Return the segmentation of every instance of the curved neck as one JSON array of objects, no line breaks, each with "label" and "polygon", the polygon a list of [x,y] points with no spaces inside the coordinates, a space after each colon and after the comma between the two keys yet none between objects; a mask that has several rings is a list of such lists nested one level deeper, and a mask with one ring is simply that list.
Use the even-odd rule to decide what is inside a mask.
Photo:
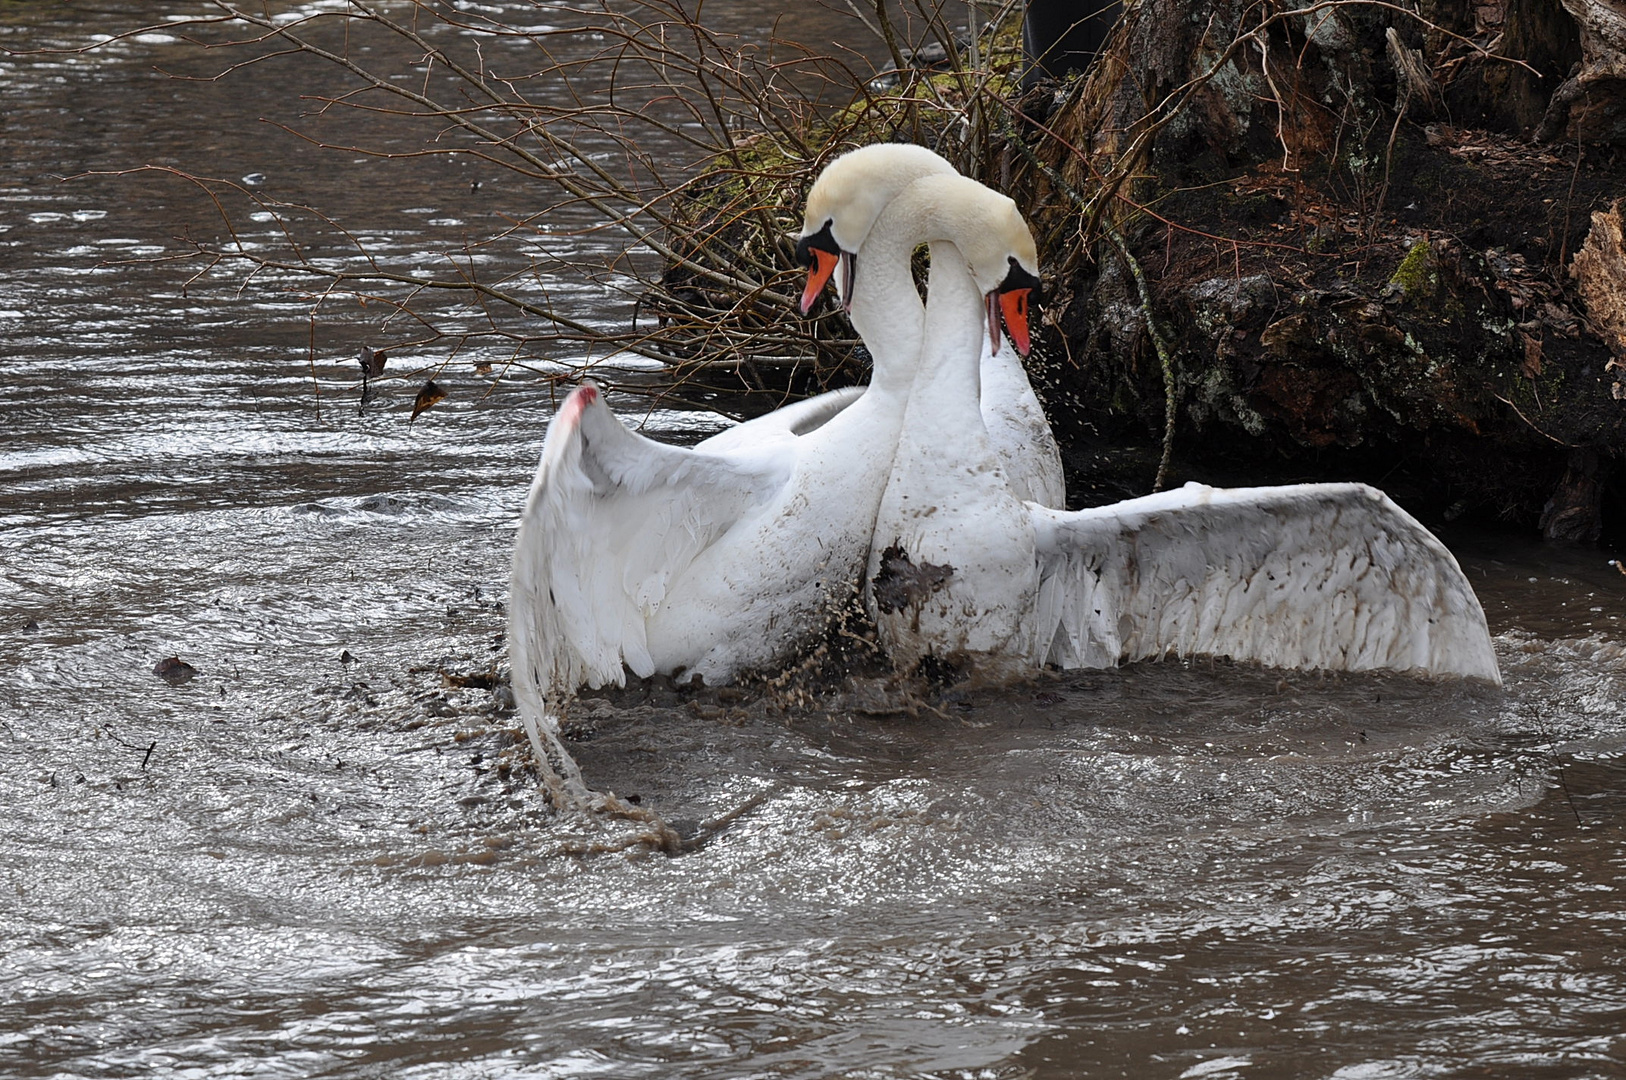
[{"label": "curved neck", "polygon": [[[980,197],[1001,198],[972,182],[956,177],[923,177],[890,201],[878,216],[858,251],[850,310],[851,320],[875,358],[870,389],[912,397],[922,393],[921,382],[930,384],[930,394],[958,414],[967,402],[972,412],[980,410],[980,367],[984,312],[982,294],[956,241],[978,245],[984,238],[980,233],[1003,208]],[[927,303],[923,306],[915,287],[910,264],[916,245],[929,241],[932,253]]]},{"label": "curved neck", "polygon": [[986,329],[983,298],[958,248],[951,242],[941,239],[930,244],[931,258],[923,335],[914,397],[940,417],[963,416],[966,422],[956,425],[956,430],[980,429],[982,424],[980,411],[982,342]]},{"label": "curved neck", "polygon": [[849,317],[873,358],[871,390],[907,395],[917,369],[926,311],[916,290],[911,269],[912,252],[919,241],[919,223],[912,220],[913,215],[883,212],[857,253]]}]

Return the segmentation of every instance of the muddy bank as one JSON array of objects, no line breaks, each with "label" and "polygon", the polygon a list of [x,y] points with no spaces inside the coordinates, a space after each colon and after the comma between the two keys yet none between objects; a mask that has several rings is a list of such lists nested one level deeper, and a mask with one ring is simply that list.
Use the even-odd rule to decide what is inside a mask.
[{"label": "muddy bank", "polygon": [[1594,81],[1583,105],[1556,93],[1566,74],[1604,46],[1581,46],[1583,20],[1554,6],[1429,4],[1431,24],[1362,4],[1333,5],[1311,16],[1260,18],[1229,2],[1204,2],[1194,15],[1152,0],[1132,9],[1110,49],[1086,79],[1042,84],[1015,102],[1019,125],[989,149],[988,168],[1031,213],[1045,252],[1051,287],[1037,380],[1072,453],[1072,487],[1088,502],[1150,482],[1173,402],[1171,482],[1350,478],[1380,483],[1428,519],[1505,522],[1555,538],[1594,541],[1610,517],[1624,437],[1619,294],[1626,285],[1613,200],[1626,190],[1626,167],[1612,115],[1613,85]]}]

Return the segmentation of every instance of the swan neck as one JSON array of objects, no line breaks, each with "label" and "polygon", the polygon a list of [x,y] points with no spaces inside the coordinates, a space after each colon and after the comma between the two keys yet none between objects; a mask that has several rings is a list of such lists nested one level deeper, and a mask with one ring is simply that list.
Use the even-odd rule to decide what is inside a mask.
[{"label": "swan neck", "polygon": [[917,393],[927,395],[942,412],[976,414],[980,425],[981,364],[983,337],[986,331],[984,300],[958,248],[949,241],[932,242],[925,320],[921,350],[921,367]]},{"label": "swan neck", "polygon": [[911,273],[911,258],[918,241],[918,230],[912,222],[898,216],[883,214],[858,251],[849,317],[873,358],[871,389],[906,395],[913,382],[920,352],[925,312]]}]

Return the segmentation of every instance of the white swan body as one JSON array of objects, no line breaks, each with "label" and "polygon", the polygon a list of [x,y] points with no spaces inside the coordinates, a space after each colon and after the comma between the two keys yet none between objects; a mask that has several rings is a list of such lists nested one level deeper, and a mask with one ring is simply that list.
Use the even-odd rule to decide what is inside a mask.
[{"label": "white swan body", "polygon": [[729,429],[691,449],[665,445],[628,431],[589,382],[571,393],[550,426],[517,537],[510,594],[510,650],[516,701],[540,755],[539,732],[552,732],[548,706],[581,688],[623,683],[626,669],[641,677],[660,672],[724,683],[744,670],[775,666],[823,632],[829,608],[846,600],[860,582],[915,372],[924,315],[911,280],[887,270],[907,263],[910,240],[885,229],[872,229],[866,243],[890,256],[856,267],[851,311],[868,329],[874,365],[868,388],[824,395]]},{"label": "white swan body", "polygon": [[1003,469],[1012,492],[1021,499],[1058,507],[1066,505],[1065,479],[1058,442],[1016,350],[1006,341],[996,350],[989,349],[985,340],[981,348],[980,378],[981,412],[990,446]]},{"label": "white swan body", "polygon": [[1226,490],[1195,485],[1106,507],[1069,513],[1023,501],[1001,479],[1000,461],[977,431],[978,345],[983,335],[983,299],[1007,259],[1031,266],[1032,238],[1010,202],[963,179],[955,186],[934,178],[909,189],[930,185],[941,215],[934,233],[926,323],[918,373],[876,525],[867,596],[889,655],[904,670],[930,656],[999,680],[1046,662],[1061,667],[1097,667],[1168,655],[1218,655],[1280,667],[1343,670],[1387,669],[1501,680],[1481,608],[1455,559],[1436,538],[1379,491],[1356,483]]},{"label": "white swan body", "polygon": [[[809,194],[802,235],[804,241],[824,232],[838,252],[842,267],[865,266],[878,256],[862,249],[883,210],[915,180],[933,175],[958,176],[951,163],[924,147],[882,142],[850,151],[828,165]],[[998,348],[984,348],[980,353],[981,425],[1014,493],[1046,505],[1065,506],[1065,483],[1059,447],[1016,350],[1005,344]],[[887,269],[914,292],[908,259]],[[851,288],[843,272],[830,272],[843,303],[851,300]],[[860,313],[852,313],[853,325],[868,343],[871,329]],[[810,307],[816,291],[804,297],[804,310]]]},{"label": "white swan body", "polygon": [[597,387],[587,382],[572,392],[551,424],[517,538],[511,583],[510,634],[516,685],[548,697],[567,695],[579,687],[622,683],[625,666],[641,677],[659,672],[725,682],[743,669],[772,663],[819,631],[820,613],[834,592],[858,578],[896,439],[911,370],[904,369],[892,389],[876,385],[806,435],[759,430],[711,448],[671,447],[629,431],[606,406]]},{"label": "white swan body", "polygon": [[[996,663],[1024,671],[1043,659],[1035,619],[1039,580],[1034,534],[1024,502],[1016,496],[982,421],[980,357],[988,332],[981,316],[984,292],[995,291],[1011,257],[1031,273],[1038,268],[1031,242],[1021,253],[998,240],[1029,235],[1014,202],[965,177],[936,175],[916,181],[887,208],[880,224],[891,227],[894,216],[907,221],[918,239],[929,242],[931,258],[921,355],[890,477],[878,513],[868,568],[866,598],[891,660],[908,670],[929,654],[954,663],[961,657],[976,657],[984,668]],[[967,263],[985,272],[981,288]]]}]

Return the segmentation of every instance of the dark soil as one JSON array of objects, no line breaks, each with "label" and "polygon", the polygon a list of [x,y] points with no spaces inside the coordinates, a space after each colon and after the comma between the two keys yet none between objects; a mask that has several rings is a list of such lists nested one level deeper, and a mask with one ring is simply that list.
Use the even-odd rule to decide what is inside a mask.
[{"label": "dark soil", "polygon": [[[1400,129],[1388,192],[1362,200],[1334,177],[1315,183],[1268,163],[1217,183],[1167,192],[1129,242],[1154,285],[1156,306],[1178,351],[1181,410],[1175,444],[1177,480],[1333,478],[1380,480],[1402,499],[1444,513],[1536,524],[1576,453],[1608,457],[1626,434],[1609,348],[1587,326],[1564,270],[1600,209],[1626,189],[1626,165],[1615,151],[1544,145],[1441,125]],[[1070,490],[1116,497],[1135,481],[1106,482],[1099,471],[1119,464],[1149,483],[1157,453],[1107,455],[1102,445],[1126,441],[1145,450],[1162,440],[1164,399],[1163,376],[1130,278],[1110,257],[1093,261],[1078,279],[1058,284],[1037,378],[1069,451]]]},{"label": "dark soil", "polygon": [[[1486,18],[1531,60],[1528,68],[1471,52],[1462,38],[1426,37],[1387,8],[1340,7],[1341,33],[1305,38],[1289,23],[1272,30],[1270,72],[1241,52],[1225,78],[1201,86],[1135,158],[1132,138],[1153,102],[1212,63],[1191,56],[1249,28],[1250,10],[1228,0],[1199,0],[1190,20],[1172,0],[1147,0],[1128,17],[1109,55],[1084,82],[1040,84],[1015,104],[1024,126],[992,151],[990,173],[1003,172],[1034,221],[1052,279],[1035,380],[1064,445],[1075,506],[1146,492],[1158,470],[1169,385],[1153,332],[1165,338],[1177,405],[1169,483],[1359,479],[1382,486],[1426,521],[1500,522],[1558,539],[1597,541],[1621,500],[1616,460],[1626,449],[1626,362],[1619,335],[1590,317],[1571,270],[1595,220],[1626,193],[1626,154],[1601,122],[1601,90],[1569,126],[1547,100],[1579,52],[1573,21],[1521,0],[1479,6],[1436,0],[1428,14],[1482,37]],[[1406,89],[1385,40],[1393,28],[1444,88],[1431,104]],[[1117,169],[1116,198],[1103,208],[1097,194]]]}]

